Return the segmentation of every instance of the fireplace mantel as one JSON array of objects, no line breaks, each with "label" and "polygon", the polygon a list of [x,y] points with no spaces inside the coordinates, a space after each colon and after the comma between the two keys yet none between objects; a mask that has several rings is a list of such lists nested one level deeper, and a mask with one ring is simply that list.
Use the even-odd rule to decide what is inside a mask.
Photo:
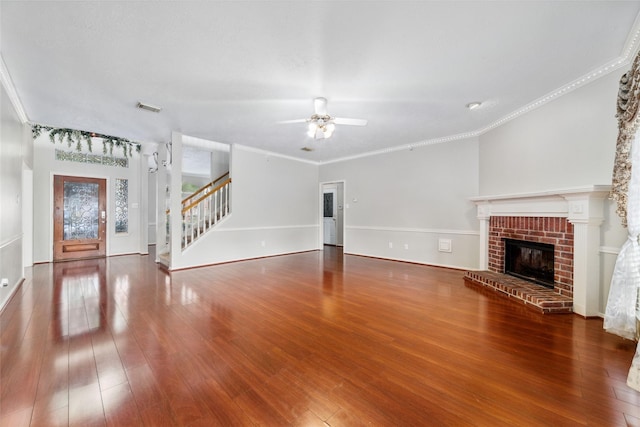
[{"label": "fireplace mantel", "polygon": [[574,293],[573,311],[586,317],[599,315],[600,270],[599,265],[600,227],[604,220],[604,200],[609,196],[611,185],[592,185],[588,186],[561,189],[532,193],[524,193],[474,197],[470,199],[477,205],[477,216],[480,222],[480,269],[485,271],[488,267],[489,220],[492,216],[551,217],[564,217],[574,225],[574,264],[573,271]]},{"label": "fireplace mantel", "polygon": [[470,199],[478,206],[478,217],[495,215],[502,216],[557,216],[566,217],[570,220],[573,218],[577,220],[589,218],[593,215],[601,219],[603,214],[602,209],[597,209],[597,213],[587,211],[591,201],[603,200],[610,194],[611,185],[594,185],[589,186],[554,190],[541,192],[483,196],[478,196]]}]

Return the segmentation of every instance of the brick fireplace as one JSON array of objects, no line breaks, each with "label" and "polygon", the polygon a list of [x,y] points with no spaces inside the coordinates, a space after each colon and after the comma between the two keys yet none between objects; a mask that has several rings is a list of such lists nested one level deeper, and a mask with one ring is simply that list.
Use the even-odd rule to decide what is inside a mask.
[{"label": "brick fireplace", "polygon": [[489,223],[488,256],[488,270],[499,273],[504,272],[505,252],[505,244],[504,239],[511,239],[550,244],[554,246],[554,270],[553,289],[559,294],[573,297],[573,256],[574,234],[573,225],[566,218],[558,217],[495,216],[491,216]]},{"label": "brick fireplace", "polygon": [[[525,293],[524,301],[549,298],[548,291],[570,302],[569,306],[575,313],[586,316],[599,316],[600,286],[600,263],[599,254],[601,230],[604,214],[604,201],[608,196],[611,187],[602,184],[584,187],[529,193],[475,197],[471,199],[477,206],[477,215],[480,222],[480,263],[478,272],[468,272],[470,280],[479,277],[485,270],[486,282],[491,282],[496,289],[505,293]],[[508,277],[505,285],[501,284],[499,275],[504,271],[504,238],[554,244],[554,290],[548,289],[536,284],[524,285]]]}]

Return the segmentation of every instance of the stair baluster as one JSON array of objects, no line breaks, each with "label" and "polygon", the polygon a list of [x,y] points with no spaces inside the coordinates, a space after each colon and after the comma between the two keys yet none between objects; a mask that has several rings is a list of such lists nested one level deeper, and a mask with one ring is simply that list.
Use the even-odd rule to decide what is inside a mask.
[{"label": "stair baluster", "polygon": [[[183,225],[182,248],[184,249],[204,234],[222,219],[229,214],[229,199],[231,179],[229,178],[213,188],[214,181],[187,198],[183,201],[182,214]],[[199,194],[199,198],[194,196]]]}]

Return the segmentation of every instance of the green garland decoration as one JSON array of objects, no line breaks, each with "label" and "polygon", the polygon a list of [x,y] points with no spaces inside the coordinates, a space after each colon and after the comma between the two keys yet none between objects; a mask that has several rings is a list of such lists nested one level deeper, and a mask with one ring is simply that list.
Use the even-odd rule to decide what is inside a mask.
[{"label": "green garland decoration", "polygon": [[83,142],[85,142],[89,151],[92,152],[92,138],[98,138],[102,139],[103,149],[103,154],[107,155],[107,150],[112,157],[114,146],[121,148],[125,157],[131,157],[134,149],[138,154],[141,150],[141,144],[123,138],[91,132],[82,131],[68,128],[58,128],[37,124],[31,124],[32,134],[34,140],[44,132],[48,132],[51,143],[64,143],[65,141],[70,149],[75,143],[75,150],[81,152]]}]

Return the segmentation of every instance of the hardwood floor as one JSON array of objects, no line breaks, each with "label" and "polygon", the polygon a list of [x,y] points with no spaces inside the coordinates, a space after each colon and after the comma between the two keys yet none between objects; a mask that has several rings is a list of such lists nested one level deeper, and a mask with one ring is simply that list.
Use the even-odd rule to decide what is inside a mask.
[{"label": "hardwood floor", "polygon": [[324,252],[311,252],[175,272],[170,275],[156,266],[152,256],[125,256],[36,266],[1,315],[0,426],[238,426],[362,426],[609,426],[640,425],[640,395],[624,384],[636,344],[603,332],[601,319],[584,319],[575,315],[543,315],[464,286],[463,272],[341,254],[338,248],[327,247]]}]

